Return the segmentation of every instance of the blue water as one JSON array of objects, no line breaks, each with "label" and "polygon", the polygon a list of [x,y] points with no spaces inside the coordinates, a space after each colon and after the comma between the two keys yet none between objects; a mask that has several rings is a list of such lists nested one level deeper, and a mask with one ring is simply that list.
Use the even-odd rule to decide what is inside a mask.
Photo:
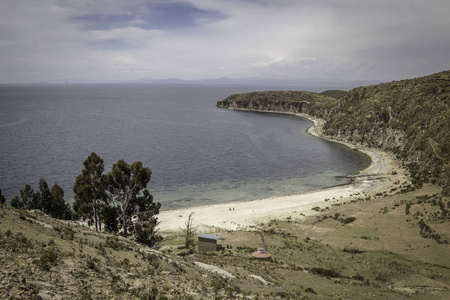
[{"label": "blue water", "polygon": [[278,114],[232,111],[215,107],[216,102],[231,94],[260,90],[305,90],[322,91],[328,87],[257,86],[239,85],[141,85],[135,84],[69,85],[0,85],[0,186],[8,201],[29,183],[36,189],[40,178],[44,177],[51,186],[56,182],[64,188],[67,201],[73,199],[72,187],[76,177],[83,168],[82,162],[91,152],[95,152],[104,159],[106,172],[110,170],[112,164],[121,158],[130,163],[138,160],[152,169],[152,178],[148,187],[157,201],[161,202],[164,209],[242,200],[249,200],[302,192],[344,183],[345,179],[339,179],[334,176],[354,174],[366,167],[370,162],[367,156],[341,145],[314,138],[305,132],[312,122],[298,117]]}]

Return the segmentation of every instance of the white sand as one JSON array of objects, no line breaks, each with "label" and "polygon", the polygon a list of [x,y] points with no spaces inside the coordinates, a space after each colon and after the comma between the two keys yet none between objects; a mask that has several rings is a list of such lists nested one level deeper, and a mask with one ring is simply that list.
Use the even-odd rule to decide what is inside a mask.
[{"label": "white sand", "polygon": [[[377,150],[358,147],[358,150],[368,154],[372,160],[371,165],[359,175],[354,177],[354,183],[300,194],[268,198],[251,201],[222,204],[161,211],[158,218],[161,222],[160,227],[161,232],[178,231],[184,227],[189,214],[194,211],[193,219],[195,224],[201,232],[211,231],[215,228],[231,230],[258,228],[259,224],[264,223],[272,219],[292,218],[292,220],[315,214],[317,212],[311,209],[318,206],[323,209],[337,201],[346,201],[352,198],[356,198],[386,190],[392,185],[392,176],[387,176],[395,170],[399,174],[395,175],[395,180],[403,180],[404,173],[392,156]],[[322,121],[313,119],[308,116],[296,114],[309,119],[315,124],[308,131],[314,135],[320,137]],[[353,148],[352,144],[344,143]]]}]

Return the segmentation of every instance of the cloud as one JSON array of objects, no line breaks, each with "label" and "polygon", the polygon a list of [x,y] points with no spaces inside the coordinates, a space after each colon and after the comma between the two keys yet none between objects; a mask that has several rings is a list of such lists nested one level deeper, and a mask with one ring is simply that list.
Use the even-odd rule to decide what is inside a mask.
[{"label": "cloud", "polygon": [[[78,22],[88,29],[101,30],[107,30],[132,26],[144,29],[152,29],[167,30],[182,29],[184,30],[204,24],[225,18],[223,14],[217,11],[207,10],[198,8],[187,2],[170,2],[135,1],[123,7],[123,12],[119,13],[116,12],[106,13],[101,9],[90,7],[96,11],[81,15],[73,18],[74,21]],[[119,9],[123,4],[117,3]]]},{"label": "cloud", "polygon": [[284,61],[283,57],[279,56],[278,56],[269,61],[260,61],[252,63],[249,64],[248,67],[263,67],[263,68],[271,66],[271,65],[280,63]]},{"label": "cloud", "polygon": [[290,79],[313,77],[392,80],[423,75],[450,68],[450,22],[446,13],[450,10],[450,1],[444,0],[389,0],[366,1],[350,0],[282,0],[278,1],[254,0],[187,0],[183,1],[159,0],[5,0],[0,3],[0,82],[67,81],[82,79],[90,81],[130,80],[145,77],[159,78],[174,77],[189,79],[212,77],[271,77]]}]

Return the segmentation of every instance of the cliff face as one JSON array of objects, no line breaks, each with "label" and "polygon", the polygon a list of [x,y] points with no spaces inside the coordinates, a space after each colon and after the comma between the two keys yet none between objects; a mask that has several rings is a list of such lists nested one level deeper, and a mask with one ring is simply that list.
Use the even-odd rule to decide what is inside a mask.
[{"label": "cliff face", "polygon": [[246,109],[260,111],[275,111],[280,112],[303,113],[311,115],[320,118],[328,118],[334,108],[336,108],[339,101],[335,98],[311,92],[301,91],[268,91],[266,92],[254,92],[242,94],[235,94],[230,96],[223,100],[218,102],[216,106],[233,109]]},{"label": "cliff face", "polygon": [[425,77],[357,88],[350,91],[343,98],[339,98],[344,93],[326,92],[319,94],[308,92],[260,92],[237,95],[233,95],[219,102],[217,106],[222,107],[246,109],[263,111],[298,112],[305,113],[315,117],[323,118],[326,122],[324,126],[324,134],[331,137],[373,147],[377,147],[393,153],[409,168],[416,183],[429,182],[435,183],[443,187],[446,194],[450,193],[450,70]]}]

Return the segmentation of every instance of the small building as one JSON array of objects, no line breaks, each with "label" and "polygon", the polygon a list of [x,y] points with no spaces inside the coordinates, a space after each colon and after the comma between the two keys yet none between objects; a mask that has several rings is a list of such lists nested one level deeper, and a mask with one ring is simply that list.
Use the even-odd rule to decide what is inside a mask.
[{"label": "small building", "polygon": [[201,251],[217,251],[217,242],[219,238],[218,235],[204,234],[198,234],[198,250]]}]

